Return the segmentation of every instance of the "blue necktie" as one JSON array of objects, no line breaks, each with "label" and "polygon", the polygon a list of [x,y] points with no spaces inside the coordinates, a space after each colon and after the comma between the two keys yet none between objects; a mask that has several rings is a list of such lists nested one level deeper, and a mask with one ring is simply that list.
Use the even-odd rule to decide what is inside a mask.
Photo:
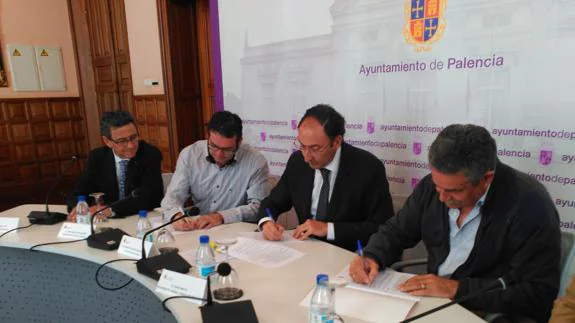
[{"label": "blue necktie", "polygon": [[125,197],[125,193],[126,178],[127,168],[129,160],[121,160],[119,163],[119,167],[120,169],[118,181],[119,189],[119,199],[121,199]]}]

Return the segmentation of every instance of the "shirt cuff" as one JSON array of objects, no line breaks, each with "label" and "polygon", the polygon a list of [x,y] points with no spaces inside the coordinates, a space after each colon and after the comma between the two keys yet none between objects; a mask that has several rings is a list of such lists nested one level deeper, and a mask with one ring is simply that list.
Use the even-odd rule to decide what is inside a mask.
[{"label": "shirt cuff", "polygon": [[233,223],[241,221],[241,215],[237,212],[231,209],[228,210],[218,211],[214,213],[218,213],[222,216],[224,224]]},{"label": "shirt cuff", "polygon": [[327,237],[325,238],[329,241],[331,241],[335,240],[335,234],[334,227],[334,223],[330,222],[326,223],[328,224]]},{"label": "shirt cuff", "polygon": [[263,230],[261,228],[264,223],[269,221],[273,221],[274,220],[270,217],[265,217],[261,219],[258,222],[258,230],[261,231]]}]

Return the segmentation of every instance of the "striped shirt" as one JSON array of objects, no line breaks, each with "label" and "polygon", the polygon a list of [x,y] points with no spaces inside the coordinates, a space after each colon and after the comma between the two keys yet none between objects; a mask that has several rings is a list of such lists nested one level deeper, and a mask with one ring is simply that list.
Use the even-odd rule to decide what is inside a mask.
[{"label": "striped shirt", "polygon": [[257,221],[257,213],[261,200],[269,194],[269,170],[266,159],[260,152],[246,144],[241,144],[235,155],[236,162],[221,168],[214,163],[207,161],[208,152],[206,140],[201,140],[183,149],[179,156],[174,174],[167,189],[166,194],[161,203],[161,207],[168,210],[182,207],[186,200],[191,197],[194,205],[198,207],[203,215],[217,212],[221,214],[225,223],[231,223],[241,221]]}]

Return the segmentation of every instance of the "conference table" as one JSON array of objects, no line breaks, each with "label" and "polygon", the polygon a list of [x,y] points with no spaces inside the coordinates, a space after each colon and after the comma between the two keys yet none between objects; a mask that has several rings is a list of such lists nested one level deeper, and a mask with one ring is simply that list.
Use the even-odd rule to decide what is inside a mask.
[{"label": "conference table", "polygon": [[[171,312],[163,311],[161,302],[167,295],[155,292],[157,281],[138,273],[134,261],[122,261],[109,264],[100,274],[101,283],[109,287],[120,286],[133,278],[132,283],[117,291],[104,290],[97,285],[94,278],[95,272],[101,263],[124,257],[116,252],[89,248],[85,241],[36,247],[35,251],[29,251],[30,247],[43,243],[68,240],[56,238],[63,223],[53,225],[35,225],[6,235],[0,239],[0,322],[202,322],[198,305],[182,299],[172,299],[166,303]],[[278,268],[263,267],[236,259],[231,259],[230,263],[237,272],[244,295],[240,300],[252,300],[259,322],[307,322],[308,308],[298,305],[314,287],[316,274],[323,273],[332,276],[337,275],[354,257],[353,253],[322,241],[311,240],[302,242],[290,243],[290,247],[305,253],[303,257]],[[208,230],[189,231],[184,234],[175,235],[177,248],[182,252],[197,248],[199,244],[199,235],[208,234],[212,240],[237,237],[239,232],[253,232],[256,226],[248,223],[236,223],[216,227]],[[419,320],[419,322],[484,322],[478,316],[458,305],[450,307]],[[19,217],[19,226],[28,225],[27,214],[33,210],[44,210],[44,205],[23,205],[0,213],[0,217]],[[448,302],[447,299],[425,297],[414,306],[408,316],[412,316]],[[121,219],[111,219],[109,224],[135,236],[137,215]],[[50,211],[65,212],[65,205],[50,205]],[[365,321],[343,316],[347,323],[360,323]],[[159,212],[151,212],[150,217],[160,216]]]}]

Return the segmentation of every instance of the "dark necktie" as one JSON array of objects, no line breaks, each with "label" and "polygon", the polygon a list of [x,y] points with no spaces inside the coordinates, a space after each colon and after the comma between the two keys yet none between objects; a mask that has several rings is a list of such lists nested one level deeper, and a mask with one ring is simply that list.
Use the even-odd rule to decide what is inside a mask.
[{"label": "dark necktie", "polygon": [[118,181],[119,187],[119,199],[121,199],[125,197],[125,193],[126,179],[127,168],[129,160],[122,160],[118,163],[120,164],[120,169]]},{"label": "dark necktie", "polygon": [[323,179],[323,183],[321,187],[315,219],[319,221],[325,221],[327,217],[328,203],[329,198],[330,182],[330,175],[331,171],[322,167],[320,170]]}]

